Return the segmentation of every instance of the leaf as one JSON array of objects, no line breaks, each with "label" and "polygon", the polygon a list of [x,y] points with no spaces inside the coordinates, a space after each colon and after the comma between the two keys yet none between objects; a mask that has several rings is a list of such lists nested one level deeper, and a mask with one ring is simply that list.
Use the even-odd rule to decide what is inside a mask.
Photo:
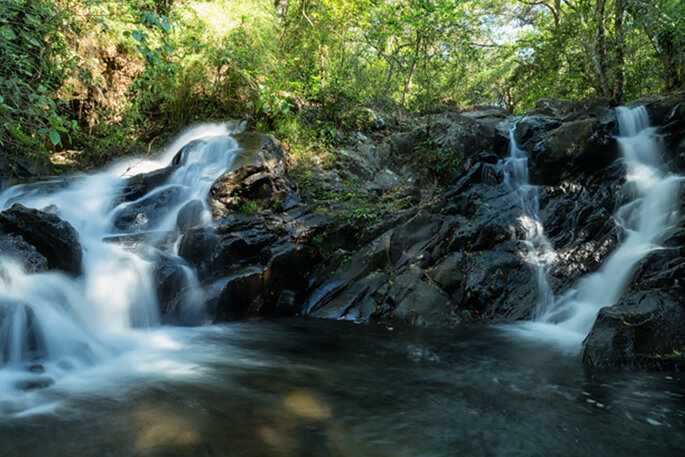
[{"label": "leaf", "polygon": [[4,27],[1,29],[2,33],[7,40],[11,41],[17,38],[17,36],[11,28],[7,26],[8,27]]},{"label": "leaf", "polygon": [[161,21],[160,26],[165,32],[167,32],[171,29],[171,25],[167,22],[162,22]]},{"label": "leaf", "polygon": [[61,141],[59,133],[53,130],[52,129],[49,133],[49,136],[50,140],[54,146],[58,145]]},{"label": "leaf", "polygon": [[143,37],[141,33],[137,31],[134,31],[132,34],[133,39],[139,42],[141,42],[143,39]]}]

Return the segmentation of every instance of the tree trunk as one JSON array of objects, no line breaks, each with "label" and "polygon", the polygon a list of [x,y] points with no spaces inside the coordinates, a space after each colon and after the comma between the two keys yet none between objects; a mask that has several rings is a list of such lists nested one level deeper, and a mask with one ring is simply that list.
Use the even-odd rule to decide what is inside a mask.
[{"label": "tree trunk", "polygon": [[606,61],[606,41],[605,18],[605,10],[606,0],[596,0],[596,5],[595,16],[596,14],[595,34],[592,47],[591,46],[592,54],[591,58],[592,60],[593,69],[598,79],[600,91],[599,96],[611,96],[605,65]]},{"label": "tree trunk", "polygon": [[406,85],[405,86],[402,97],[402,106],[405,106],[406,99],[407,95],[413,84],[413,78],[419,59],[419,55],[422,42],[422,38],[421,34],[417,31],[417,42],[413,59]]},{"label": "tree trunk", "polygon": [[623,103],[624,67],[624,48],[625,36],[623,24],[624,15],[626,7],[627,0],[616,0],[615,7],[615,16],[614,20],[615,36],[615,53],[614,74],[612,94],[612,99],[618,104]]}]

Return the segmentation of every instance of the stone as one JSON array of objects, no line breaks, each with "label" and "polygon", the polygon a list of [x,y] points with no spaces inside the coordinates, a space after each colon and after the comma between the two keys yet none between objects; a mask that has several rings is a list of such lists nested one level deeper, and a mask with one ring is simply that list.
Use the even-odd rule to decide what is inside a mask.
[{"label": "stone", "polygon": [[681,300],[678,302],[646,291],[634,295],[613,306],[601,309],[589,335],[586,340],[583,356],[583,363],[600,368],[614,367],[626,367],[656,369],[685,369],[685,308]]},{"label": "stone", "polygon": [[26,242],[21,236],[12,234],[0,234],[0,252],[3,256],[8,257],[18,262],[23,266],[25,271],[29,273],[36,273],[48,270],[48,262],[45,256],[38,252],[34,246]]},{"label": "stone", "polygon": [[46,258],[49,268],[63,271],[78,276],[82,271],[82,249],[77,231],[67,222],[54,215],[38,210],[28,208],[20,204],[15,204],[10,209],[0,213],[0,231],[9,234],[19,235],[26,242],[34,246],[38,252]]},{"label": "stone", "polygon": [[174,167],[167,167],[147,173],[142,173],[128,178],[119,196],[116,201],[116,204],[135,201],[162,185],[167,181],[176,168]]},{"label": "stone", "polygon": [[129,231],[137,232],[151,230],[168,215],[170,210],[180,202],[182,194],[185,190],[183,186],[172,185],[158,188],[137,200],[121,205],[113,217],[113,223],[115,227],[123,231],[131,232]]},{"label": "stone", "polygon": [[180,233],[185,233],[190,229],[202,227],[209,221],[205,219],[205,215],[208,214],[204,204],[201,200],[194,199],[188,202],[178,211],[176,225]]},{"label": "stone", "polygon": [[264,285],[263,284],[263,269],[254,267],[229,278],[221,292],[216,305],[216,310],[215,321],[222,321],[239,320],[251,316],[255,316],[260,313],[263,302]]}]

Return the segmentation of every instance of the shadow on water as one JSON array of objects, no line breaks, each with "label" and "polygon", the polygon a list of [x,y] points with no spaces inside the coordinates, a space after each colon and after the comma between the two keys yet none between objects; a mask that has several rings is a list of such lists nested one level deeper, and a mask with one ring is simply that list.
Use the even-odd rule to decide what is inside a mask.
[{"label": "shadow on water", "polygon": [[678,455],[685,447],[685,383],[679,374],[591,370],[583,367],[578,358],[541,342],[524,339],[497,327],[465,327],[449,330],[421,330],[333,321],[291,320],[274,322],[250,322],[207,328],[185,329],[174,335],[173,359],[187,370],[168,370],[167,376],[149,374],[165,365],[152,366],[147,373],[110,383],[93,377],[94,389],[74,395],[52,387],[53,395],[65,401],[52,413],[0,420],[0,455],[159,456],[445,456],[460,455],[511,456],[550,455],[569,456]]}]

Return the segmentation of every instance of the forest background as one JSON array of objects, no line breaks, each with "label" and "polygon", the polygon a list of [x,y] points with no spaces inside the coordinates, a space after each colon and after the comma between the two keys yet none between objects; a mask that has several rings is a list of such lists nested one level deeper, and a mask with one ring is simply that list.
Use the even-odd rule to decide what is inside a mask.
[{"label": "forest background", "polygon": [[496,105],[512,113],[523,113],[541,98],[579,99],[605,96],[620,104],[650,93],[681,89],[685,80],[685,3],[680,0],[225,0],[0,0],[0,150],[12,168],[27,159],[51,158],[54,164],[77,156],[78,167],[99,164],[121,154],[149,151],[180,129],[195,122],[250,117],[260,130],[277,133],[291,150],[299,153],[332,147],[346,132],[367,129],[381,118],[397,118],[471,105]]}]

